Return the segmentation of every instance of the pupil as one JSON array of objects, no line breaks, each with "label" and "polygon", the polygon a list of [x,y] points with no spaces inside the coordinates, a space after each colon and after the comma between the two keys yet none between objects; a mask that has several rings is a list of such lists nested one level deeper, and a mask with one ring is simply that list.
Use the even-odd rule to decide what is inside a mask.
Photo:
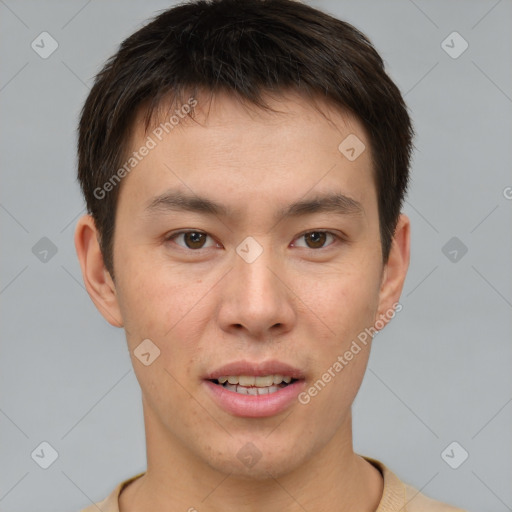
[{"label": "pupil", "polygon": [[320,247],[325,243],[326,233],[322,232],[313,232],[307,235],[308,240],[312,242],[314,247]]},{"label": "pupil", "polygon": [[[191,248],[200,248],[202,245],[202,237],[205,235],[202,233],[195,232],[185,233],[185,236],[187,245]],[[188,242],[190,241],[191,243]]]}]

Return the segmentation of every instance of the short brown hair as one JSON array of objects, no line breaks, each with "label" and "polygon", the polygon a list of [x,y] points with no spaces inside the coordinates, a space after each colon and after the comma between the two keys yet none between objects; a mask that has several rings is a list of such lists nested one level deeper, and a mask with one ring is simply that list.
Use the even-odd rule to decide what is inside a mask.
[{"label": "short brown hair", "polygon": [[263,96],[293,90],[311,99],[319,97],[353,115],[363,124],[370,141],[377,195],[383,262],[387,261],[392,240],[408,184],[413,131],[407,109],[399,90],[385,71],[383,61],[366,36],[350,24],[304,4],[289,0],[196,0],[167,9],[125,40],[99,73],[81,112],[78,141],[78,177],[89,212],[93,217],[99,232],[101,249],[107,269],[114,278],[112,246],[119,187],[109,187],[109,194],[98,194],[119,169],[128,150],[129,136],[137,111],[143,107],[146,111],[146,133],[153,116],[164,100],[183,105],[184,97],[202,90],[210,93],[227,92],[239,101],[268,109]]}]

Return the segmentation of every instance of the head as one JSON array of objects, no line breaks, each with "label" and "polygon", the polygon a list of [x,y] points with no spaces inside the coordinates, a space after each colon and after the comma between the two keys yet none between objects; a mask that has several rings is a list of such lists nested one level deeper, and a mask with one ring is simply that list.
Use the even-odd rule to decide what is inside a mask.
[{"label": "head", "polygon": [[[400,212],[407,186],[413,132],[403,99],[369,40],[351,25],[293,0],[200,0],[168,9],[126,40],[98,75],[84,106],[79,125],[79,178],[89,213],[78,222],[75,240],[86,287],[97,307],[111,324],[125,328],[136,374],[142,389],[147,430],[163,433],[211,468],[262,476],[290,471],[322,450],[333,437],[349,430],[350,409],[365,372],[371,340],[360,333],[386,325],[400,296],[409,260],[409,222]],[[259,365],[258,373],[273,371],[272,360],[292,365],[296,392],[303,398],[272,414],[238,414],[219,406],[210,389],[225,364],[248,362],[248,371],[236,367],[225,371],[250,373],[251,363]],[[259,465],[246,467],[235,456],[250,441],[262,455]],[[146,365],[136,356],[140,346],[152,362]],[[342,354],[353,352],[348,362]]]}]

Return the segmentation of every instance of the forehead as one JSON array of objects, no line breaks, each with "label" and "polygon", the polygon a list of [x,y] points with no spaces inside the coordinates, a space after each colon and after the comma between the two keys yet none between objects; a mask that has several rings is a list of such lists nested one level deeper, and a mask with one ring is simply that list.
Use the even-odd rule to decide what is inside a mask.
[{"label": "forehead", "polygon": [[[240,100],[227,92],[191,94],[182,94],[179,99],[168,95],[152,110],[149,125],[145,123],[148,112],[149,102],[143,103],[138,109],[128,137],[128,150],[134,150],[148,135],[160,142],[173,132],[175,138],[183,135],[183,130],[187,128],[187,139],[201,137],[205,143],[208,139],[217,141],[229,136],[233,142],[240,139],[247,143],[244,147],[254,147],[267,141],[275,142],[276,134],[295,138],[296,143],[299,138],[311,140],[311,144],[302,147],[296,146],[294,152],[299,153],[314,147],[321,151],[325,145],[335,142],[341,141],[340,137],[350,134],[357,135],[365,144],[369,151],[369,140],[365,128],[359,119],[347,110],[317,96],[310,98],[292,90],[271,95],[267,93],[262,96],[262,100],[269,108],[265,109],[246,100]],[[245,130],[237,132],[237,127],[244,127]],[[325,140],[325,144],[320,144],[319,137]]]},{"label": "forehead", "polygon": [[[201,190],[203,198],[208,192],[218,200],[227,202],[243,196],[240,207],[265,195],[270,198],[277,190],[282,192],[280,196],[298,199],[314,189],[331,189],[361,202],[375,193],[369,141],[362,123],[356,118],[320,100],[314,103],[296,93],[290,93],[285,96],[264,99],[274,112],[243,103],[226,94],[188,98],[183,103],[161,104],[147,130],[144,123],[145,110],[140,109],[132,128],[127,157],[146,145],[152,147],[125,180],[129,182],[130,195],[147,204],[148,198],[160,195],[169,187],[174,186],[192,194]],[[188,116],[190,98],[195,106],[193,119]],[[349,158],[355,151],[360,152],[354,160]],[[343,154],[348,148],[353,153]]]}]

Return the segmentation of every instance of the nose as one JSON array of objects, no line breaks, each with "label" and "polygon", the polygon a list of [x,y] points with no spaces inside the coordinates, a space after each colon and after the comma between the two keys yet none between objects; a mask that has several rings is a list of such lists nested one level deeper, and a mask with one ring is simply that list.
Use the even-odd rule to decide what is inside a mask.
[{"label": "nose", "polygon": [[223,331],[239,336],[243,333],[247,338],[266,340],[277,337],[291,330],[296,319],[296,314],[293,304],[294,297],[292,284],[288,280],[285,261],[273,252],[270,246],[264,246],[260,244],[262,251],[254,260],[245,256],[242,247],[233,256],[233,267],[222,283],[221,302],[218,312],[218,321]]}]

